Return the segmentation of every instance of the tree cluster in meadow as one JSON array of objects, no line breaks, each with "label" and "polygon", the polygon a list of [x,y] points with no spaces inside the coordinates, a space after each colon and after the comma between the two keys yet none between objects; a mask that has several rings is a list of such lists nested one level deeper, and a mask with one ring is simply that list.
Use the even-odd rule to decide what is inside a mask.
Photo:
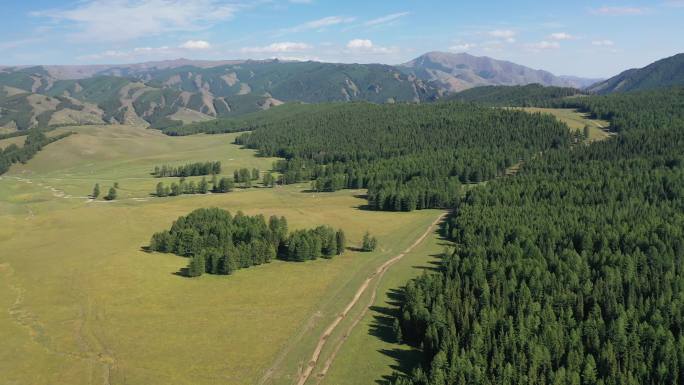
[{"label": "tree cluster in meadow", "polygon": [[168,165],[156,166],[151,174],[156,177],[182,177],[197,176],[216,175],[221,173],[221,161],[212,161],[210,162],[200,162],[192,163],[180,166],[172,166]]},{"label": "tree cluster in meadow", "polygon": [[454,250],[446,255],[440,273],[425,275],[409,282],[404,289],[394,328],[398,338],[421,349],[422,361],[408,376],[394,374],[393,384],[429,385],[464,384],[599,385],[683,384],[684,380],[684,90],[677,90],[583,98],[566,102],[611,122],[621,132],[616,138],[550,152],[528,161],[515,177],[501,178],[471,190],[453,206],[453,213],[444,226],[444,235],[453,240]]},{"label": "tree cluster in meadow", "polygon": [[[109,188],[108,193],[102,198],[108,201],[112,201],[117,199],[118,194],[117,190],[119,186],[118,182],[115,182],[113,186]],[[95,199],[96,199],[100,196],[101,192],[99,183],[96,183],[90,196],[90,198]]]},{"label": "tree cluster in meadow", "polygon": [[274,169],[282,174],[281,181],[286,184],[312,180],[312,188],[317,191],[335,191],[341,189],[368,189],[369,207],[378,210],[410,211],[415,209],[451,207],[461,196],[461,184],[482,182],[503,174],[513,164],[553,148],[568,147],[572,141],[572,135],[567,126],[551,116],[503,109],[491,109],[470,104],[450,103],[380,105],[356,103],[310,107],[310,112],[264,123],[252,132],[243,134],[236,138],[236,143],[258,150],[260,155],[286,158],[274,163]]},{"label": "tree cluster in meadow", "polygon": [[248,216],[240,212],[233,216],[227,211],[217,208],[197,209],[186,216],[178,218],[173,224],[170,230],[160,232],[153,235],[150,242],[149,250],[175,254],[190,258],[186,273],[190,277],[198,276],[204,273],[225,275],[230,274],[236,270],[266,263],[278,257],[290,261],[303,261],[321,258],[331,258],[344,252],[346,240],[343,230],[334,230],[328,226],[322,226],[309,230],[297,230],[289,234],[287,220],[283,217],[271,216],[267,222],[263,215]]},{"label": "tree cluster in meadow", "polygon": [[25,163],[29,160],[45,146],[51,143],[70,136],[73,133],[69,132],[48,138],[40,129],[35,128],[30,130],[24,142],[23,147],[20,147],[15,144],[12,144],[0,150],[0,175],[1,175],[8,171],[11,165],[15,163]]},{"label": "tree cluster in meadow", "polygon": [[[252,182],[258,180],[261,172],[255,168],[251,170],[244,168],[235,171],[233,177],[223,177],[219,178],[214,174],[209,182],[204,176],[200,181],[187,181],[185,177],[181,177],[179,182],[173,182],[168,185],[160,181],[157,185],[153,195],[159,197],[163,197],[185,195],[215,193],[225,193],[232,192],[238,184],[242,187],[247,188],[252,187]],[[272,173],[268,172],[263,174],[262,184],[266,187],[273,187],[275,183],[275,178]]]},{"label": "tree cluster in meadow", "polygon": [[328,226],[320,226],[316,228],[307,230],[296,230],[289,235],[282,254],[282,259],[292,261],[299,261],[314,260],[318,258],[331,258],[344,252],[345,246],[345,236],[342,230],[335,231],[334,229]]},{"label": "tree cluster in meadow", "polygon": [[234,174],[233,179],[236,184],[241,184],[243,187],[248,188],[252,186],[252,182],[258,180],[260,176],[260,172],[256,167],[251,170],[247,168],[238,169],[234,170]]}]

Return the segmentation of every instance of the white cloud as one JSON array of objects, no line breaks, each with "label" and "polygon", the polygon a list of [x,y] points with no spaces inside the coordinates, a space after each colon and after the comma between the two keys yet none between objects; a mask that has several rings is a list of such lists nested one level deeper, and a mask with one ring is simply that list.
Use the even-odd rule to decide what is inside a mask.
[{"label": "white cloud", "polygon": [[390,23],[401,18],[406,16],[410,14],[409,12],[403,12],[399,13],[395,13],[387,15],[374,19],[368,21],[363,24],[366,26],[373,26],[385,24]]},{"label": "white cloud", "polygon": [[180,48],[194,50],[203,50],[211,48],[211,44],[209,42],[202,40],[188,40],[179,46]]},{"label": "white cloud", "polygon": [[449,50],[454,51],[462,52],[464,51],[468,51],[477,47],[477,45],[476,44],[466,43],[462,43],[449,47]]},{"label": "white cloud", "polygon": [[354,39],[350,41],[349,41],[347,45],[347,48],[352,49],[371,49],[373,48],[373,44],[371,40],[365,39]]},{"label": "white cloud", "polygon": [[562,41],[563,40],[571,40],[575,38],[575,37],[567,33],[563,32],[559,32],[557,33],[552,33],[548,38],[552,40]]},{"label": "white cloud", "polygon": [[513,43],[516,41],[515,38],[517,34],[515,31],[509,30],[493,30],[489,32],[488,31],[489,36],[504,40],[505,41],[509,43]]},{"label": "white cloud", "polygon": [[162,46],[158,47],[138,47],[128,50],[107,50],[99,53],[84,55],[77,57],[78,60],[87,61],[100,61],[104,60],[127,61],[170,58],[174,56],[179,56],[181,52],[179,49],[166,46]]},{"label": "white cloud", "polygon": [[55,9],[36,12],[31,14],[36,17],[49,18],[59,23],[64,23],[76,32],[75,36],[82,40],[107,41],[125,41],[147,36],[153,36],[172,32],[201,30],[210,26],[214,23],[232,18],[241,6],[234,4],[227,4],[214,0],[198,0],[192,1],[174,0],[86,0],[75,3],[74,7],[66,9]]},{"label": "white cloud", "polygon": [[335,16],[331,16],[307,22],[294,27],[282,30],[282,32],[288,33],[297,32],[320,29],[331,26],[342,24],[346,24],[355,21],[355,18],[351,17]]},{"label": "white cloud", "polygon": [[596,15],[616,16],[627,15],[640,15],[646,13],[646,8],[637,7],[621,6],[605,6],[598,8],[593,9],[589,12]]},{"label": "white cloud", "polygon": [[614,44],[614,42],[606,39],[607,40],[593,40],[591,44],[595,46],[613,46]]},{"label": "white cloud", "polygon": [[527,44],[526,47],[527,48],[532,51],[539,51],[548,50],[559,49],[561,44],[556,41],[542,41],[537,43]]},{"label": "white cloud", "polygon": [[371,40],[367,39],[353,39],[348,42],[346,46],[350,52],[359,53],[387,54],[397,53],[399,49],[395,47],[388,47],[376,46]]},{"label": "white cloud", "polygon": [[273,43],[267,46],[259,47],[247,47],[240,49],[244,53],[277,53],[296,52],[300,52],[308,50],[312,48],[309,44],[298,42],[276,42],[278,43]]}]

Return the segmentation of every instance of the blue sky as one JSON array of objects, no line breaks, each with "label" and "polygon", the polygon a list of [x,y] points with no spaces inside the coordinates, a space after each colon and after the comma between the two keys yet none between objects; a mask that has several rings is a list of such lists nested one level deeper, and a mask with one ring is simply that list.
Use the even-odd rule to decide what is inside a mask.
[{"label": "blue sky", "polygon": [[427,51],[465,52],[509,60],[562,75],[593,77],[608,77],[628,68],[644,66],[657,59],[684,52],[684,0],[638,1],[469,1],[397,0],[389,1],[263,0],[259,1],[237,0],[34,0],[28,1],[0,0],[3,11],[0,17],[0,65],[34,64],[114,64],[178,58],[209,59],[278,58],[346,62],[398,64],[407,61]]}]

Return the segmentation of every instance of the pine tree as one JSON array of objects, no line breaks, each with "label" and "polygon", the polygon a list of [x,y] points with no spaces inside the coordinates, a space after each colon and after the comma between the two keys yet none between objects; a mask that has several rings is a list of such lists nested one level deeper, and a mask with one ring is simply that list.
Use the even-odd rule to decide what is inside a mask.
[{"label": "pine tree", "polygon": [[90,196],[94,199],[96,199],[99,197],[100,193],[100,188],[99,183],[96,183],[93,189],[92,195]]},{"label": "pine tree", "polygon": [[156,196],[159,197],[163,197],[167,196],[166,191],[162,182],[159,182],[156,187]]},{"label": "pine tree", "polygon": [[370,252],[374,250],[377,246],[377,242],[376,238],[371,236],[369,232],[365,232],[362,242],[362,251],[366,252]]},{"label": "pine tree", "polygon": [[206,269],[205,262],[203,255],[201,254],[196,255],[191,258],[187,268],[187,277],[196,277],[200,276],[204,273]]},{"label": "pine tree", "polygon": [[336,233],[336,244],[337,254],[339,255],[343,253],[344,253],[346,246],[346,237],[344,231],[340,229]]},{"label": "pine tree", "polygon": [[198,192],[201,194],[206,194],[208,191],[208,183],[205,177],[203,177],[199,183],[198,188]]},{"label": "pine tree", "polygon": [[113,187],[112,186],[109,190],[108,194],[103,198],[109,201],[115,200],[117,197],[117,190]]}]

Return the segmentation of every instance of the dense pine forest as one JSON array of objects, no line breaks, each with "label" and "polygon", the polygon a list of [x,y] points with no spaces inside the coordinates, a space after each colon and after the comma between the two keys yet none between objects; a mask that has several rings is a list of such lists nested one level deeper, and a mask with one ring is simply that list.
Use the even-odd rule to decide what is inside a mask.
[{"label": "dense pine forest", "polygon": [[204,273],[226,275],[230,274],[239,269],[266,263],[277,257],[290,261],[303,261],[321,258],[331,258],[344,252],[346,239],[342,230],[334,230],[327,225],[308,230],[297,230],[289,234],[286,218],[273,216],[267,221],[263,215],[247,216],[240,212],[233,216],[227,211],[216,208],[196,210],[186,216],[178,218],[169,230],[153,234],[148,250],[180,255],[191,259],[185,272],[186,276],[195,277]]},{"label": "dense pine forest", "polygon": [[684,90],[677,90],[576,99],[568,103],[611,121],[620,132],[618,137],[584,146],[554,150],[528,161],[516,177],[498,179],[470,191],[456,203],[443,232],[455,244],[453,253],[444,258],[442,271],[410,281],[406,286],[395,328],[400,339],[421,349],[424,362],[408,376],[396,375],[394,384],[436,385],[455,384],[570,384],[593,385],[682,384],[684,374]]},{"label": "dense pine forest", "polygon": [[0,175],[1,175],[8,171],[11,165],[18,162],[25,163],[29,160],[45,146],[51,143],[64,138],[72,134],[73,133],[69,132],[48,138],[40,129],[32,129],[27,136],[22,147],[12,144],[3,149],[0,149]]},{"label": "dense pine forest", "polygon": [[522,86],[488,86],[472,88],[455,94],[449,97],[450,100],[465,102],[474,102],[482,105],[502,107],[544,107],[548,106],[555,101],[581,94],[580,90],[574,88],[560,87],[546,87],[539,84],[531,84]]},{"label": "dense pine forest", "polygon": [[312,187],[318,191],[368,188],[369,207],[376,210],[409,211],[416,209],[450,207],[458,200],[462,183],[478,183],[503,174],[507,168],[523,159],[528,159],[551,148],[568,147],[573,138],[567,127],[550,116],[529,114],[519,111],[495,110],[469,104],[453,103],[378,105],[363,103],[350,103],[334,105],[312,106],[305,113],[267,122],[252,132],[243,134],[236,139],[236,143],[258,150],[261,156],[278,156],[286,159],[276,163],[275,169],[281,173],[283,184],[312,180]]}]

